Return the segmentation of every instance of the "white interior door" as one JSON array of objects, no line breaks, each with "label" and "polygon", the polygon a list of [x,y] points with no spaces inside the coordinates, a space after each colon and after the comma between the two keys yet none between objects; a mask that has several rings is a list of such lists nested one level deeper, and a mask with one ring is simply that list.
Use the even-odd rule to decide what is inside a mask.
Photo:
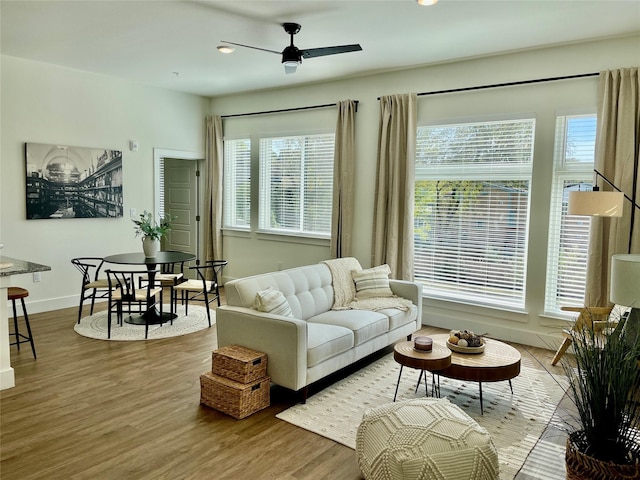
[{"label": "white interior door", "polygon": [[198,172],[198,161],[193,161],[164,158],[164,212],[176,218],[172,224],[172,229],[167,236],[163,245],[163,250],[174,250],[191,253],[197,256],[199,255],[199,239]]}]

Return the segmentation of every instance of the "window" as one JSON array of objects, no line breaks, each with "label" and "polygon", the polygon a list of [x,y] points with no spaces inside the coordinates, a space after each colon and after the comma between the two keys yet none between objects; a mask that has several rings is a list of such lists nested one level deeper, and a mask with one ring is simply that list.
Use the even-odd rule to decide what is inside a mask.
[{"label": "window", "polygon": [[535,119],[523,119],[423,127],[418,128],[417,145],[414,239],[415,249],[415,279],[423,283],[426,295],[460,301],[489,305],[524,308],[530,179],[532,166]]},{"label": "window", "polygon": [[224,172],[223,227],[229,228],[250,229],[250,215],[251,177],[250,173],[251,161],[251,141],[248,139],[224,140],[224,161],[223,168]]},{"label": "window", "polygon": [[268,138],[260,138],[260,183],[259,230],[272,233],[297,234],[326,237],[330,236],[333,187],[333,178],[334,134]]},{"label": "window", "polygon": [[562,116],[557,118],[554,159],[554,171],[550,212],[545,310],[549,313],[559,313],[561,306],[584,306],[584,296],[590,222],[590,217],[567,215],[568,192],[576,190],[590,190],[593,177],[594,154],[596,130],[596,115],[581,115],[579,116]]}]

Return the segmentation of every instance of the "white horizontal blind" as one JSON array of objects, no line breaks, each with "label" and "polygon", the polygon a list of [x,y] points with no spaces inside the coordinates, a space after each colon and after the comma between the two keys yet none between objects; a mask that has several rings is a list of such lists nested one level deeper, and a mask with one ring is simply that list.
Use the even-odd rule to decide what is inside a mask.
[{"label": "white horizontal blind", "polygon": [[524,307],[529,197],[535,119],[473,123],[419,128],[417,146],[414,242],[415,246],[415,279],[424,283],[426,295],[489,305]]},{"label": "white horizontal blind", "polygon": [[250,225],[251,204],[250,200],[251,192],[251,143],[250,139],[224,140],[224,168],[223,226],[229,228],[249,229]]},{"label": "white horizontal blind", "polygon": [[333,180],[334,134],[319,135],[297,136],[260,139],[260,187],[259,230],[277,233],[330,236]]},{"label": "white horizontal blind", "polygon": [[582,115],[580,116],[559,116],[556,121],[556,128],[554,162],[554,172],[550,213],[545,309],[549,313],[559,313],[562,306],[584,306],[584,297],[590,221],[590,217],[567,215],[568,192],[578,190],[590,190],[593,170],[596,128],[596,115]]}]

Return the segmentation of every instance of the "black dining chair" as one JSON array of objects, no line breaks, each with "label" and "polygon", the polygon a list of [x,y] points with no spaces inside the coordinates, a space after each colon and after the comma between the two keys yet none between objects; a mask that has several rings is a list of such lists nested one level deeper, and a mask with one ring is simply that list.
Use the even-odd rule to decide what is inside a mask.
[{"label": "black dining chair", "polygon": [[78,257],[72,259],[71,263],[79,270],[82,275],[82,284],[81,289],[77,323],[79,324],[82,317],[83,303],[91,298],[90,316],[93,314],[95,302],[96,298],[108,298],[110,291],[107,278],[100,278],[101,269],[104,262],[102,258],[98,257]]},{"label": "black dining chair", "polygon": [[[124,313],[139,313],[143,316],[148,315],[150,309],[155,308],[159,305],[160,315],[162,319],[163,291],[162,287],[153,287],[149,285],[141,288],[135,288],[139,283],[139,277],[148,273],[139,271],[125,271],[106,269],[109,288],[113,290],[109,297],[108,316],[108,333],[107,338],[110,338],[112,319],[112,313],[115,308],[118,324],[122,326],[123,322]],[[148,336],[149,321],[145,320],[145,340]]]},{"label": "black dining chair", "polygon": [[[169,263],[160,265],[160,271],[155,276],[154,280],[155,286],[160,286],[164,288],[169,288],[170,299],[173,299],[174,293],[174,287],[180,283],[184,282],[186,280],[184,275],[185,261],[178,261],[180,262]],[[148,274],[140,275],[139,282],[139,287],[141,288],[147,284],[148,280]],[[175,313],[174,305],[172,301],[170,304],[171,314]]]},{"label": "black dining chair", "polygon": [[203,265],[198,265],[188,268],[195,271],[198,277],[194,279],[190,279],[178,284],[173,288],[174,294],[172,301],[174,305],[174,311],[177,310],[178,294],[181,293],[181,302],[185,307],[185,314],[188,315],[188,305],[189,301],[202,301],[207,311],[209,326],[211,328],[211,322],[210,311],[208,307],[211,302],[217,300],[217,305],[220,306],[219,276],[222,270],[228,263],[226,260],[209,260]]}]

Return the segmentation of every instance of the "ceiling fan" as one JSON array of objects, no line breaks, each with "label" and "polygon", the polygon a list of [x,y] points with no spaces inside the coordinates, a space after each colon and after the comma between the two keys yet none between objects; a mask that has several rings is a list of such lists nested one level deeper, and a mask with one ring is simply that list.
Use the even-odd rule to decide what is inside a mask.
[{"label": "ceiling fan", "polygon": [[355,44],[336,46],[307,49],[300,49],[295,46],[293,42],[293,37],[301,30],[301,25],[296,23],[282,23],[284,29],[290,36],[290,45],[284,48],[281,52],[277,51],[248,45],[241,44],[223,40],[223,42],[233,45],[260,50],[282,55],[282,63],[284,64],[286,73],[295,73],[297,66],[302,63],[302,58],[310,58],[352,52],[363,50],[359,44]]}]

